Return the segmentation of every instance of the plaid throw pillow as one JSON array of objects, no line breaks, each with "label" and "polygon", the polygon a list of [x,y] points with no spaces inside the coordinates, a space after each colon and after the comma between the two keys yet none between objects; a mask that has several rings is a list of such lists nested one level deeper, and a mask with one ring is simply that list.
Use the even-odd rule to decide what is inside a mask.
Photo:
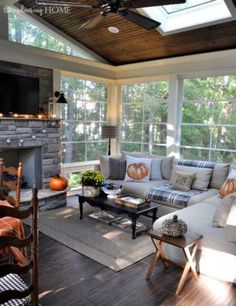
[{"label": "plaid throw pillow", "polygon": [[124,160],[120,158],[114,158],[110,157],[109,159],[110,171],[110,176],[109,178],[113,180],[124,180],[126,172],[126,160]]}]

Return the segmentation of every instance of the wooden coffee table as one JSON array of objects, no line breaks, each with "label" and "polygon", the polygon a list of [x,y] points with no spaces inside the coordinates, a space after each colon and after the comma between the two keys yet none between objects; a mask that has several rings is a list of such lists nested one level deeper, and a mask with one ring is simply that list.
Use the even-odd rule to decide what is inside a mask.
[{"label": "wooden coffee table", "polygon": [[[150,264],[146,275],[146,279],[149,280],[156,265],[159,258],[161,259],[165,268],[169,267],[169,264],[173,264],[182,268],[183,268],[183,272],[176,290],[176,294],[179,294],[183,287],[186,281],[189,272],[191,269],[192,275],[195,279],[198,279],[198,275],[195,268],[194,259],[198,246],[199,242],[202,237],[202,235],[189,231],[184,236],[177,238],[170,237],[162,234],[156,231],[150,231],[149,233],[152,240],[156,249],[156,252],[152,259]],[[163,243],[169,244],[179,248],[183,250],[184,255],[186,262],[184,266],[181,265],[166,258],[163,251]]]},{"label": "wooden coffee table", "polygon": [[83,219],[83,206],[85,202],[94,207],[98,207],[102,210],[116,212],[114,213],[121,214],[126,214],[131,219],[132,223],[132,239],[136,239],[136,222],[140,215],[145,215],[148,217],[150,217],[147,213],[151,213],[152,222],[154,222],[156,219],[157,212],[160,205],[155,203],[151,203],[147,206],[143,208],[138,209],[138,210],[126,207],[127,206],[116,204],[114,198],[109,198],[105,196],[93,197],[86,197],[81,194],[77,194],[79,202],[80,212],[80,219]]}]

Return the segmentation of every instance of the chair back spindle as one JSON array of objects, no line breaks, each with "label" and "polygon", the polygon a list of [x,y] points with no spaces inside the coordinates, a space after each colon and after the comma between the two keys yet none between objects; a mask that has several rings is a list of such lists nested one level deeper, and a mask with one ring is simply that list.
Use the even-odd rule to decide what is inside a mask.
[{"label": "chair back spindle", "polygon": [[[17,169],[13,167],[7,167],[5,166],[2,158],[0,158],[0,197],[2,200],[6,200],[17,208],[21,207],[20,206],[20,197],[21,189],[23,174],[23,167],[22,162],[19,162],[18,167]],[[14,177],[16,178],[15,182],[4,178],[4,174],[10,177]],[[10,191],[15,191],[15,198],[11,195],[5,193],[7,192],[3,189],[7,189],[10,193]]]}]

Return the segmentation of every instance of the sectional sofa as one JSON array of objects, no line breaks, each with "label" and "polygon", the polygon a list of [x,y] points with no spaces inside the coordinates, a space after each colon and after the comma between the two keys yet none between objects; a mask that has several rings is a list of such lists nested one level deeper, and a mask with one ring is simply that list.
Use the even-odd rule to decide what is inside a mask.
[{"label": "sectional sofa", "polygon": [[[203,235],[196,258],[198,271],[209,276],[222,280],[236,283],[236,193],[232,193],[224,198],[219,196],[219,191],[234,167],[228,164],[217,163],[187,160],[180,160],[170,157],[162,157],[146,154],[125,152],[121,155],[113,156],[100,156],[100,168],[106,179],[123,186],[122,192],[125,194],[130,194],[135,196],[144,197],[161,204],[158,213],[159,218],[153,225],[153,230],[160,230],[164,220],[172,218],[173,214],[177,214],[179,218],[186,222],[189,230],[199,233]],[[127,178],[128,164],[131,155],[138,164],[146,159],[150,159],[150,171],[148,179],[138,180]],[[193,179],[190,190],[183,190],[175,189],[175,179],[177,175],[185,176],[185,172],[188,180],[192,174]],[[172,246],[166,246],[165,251],[168,257],[173,260],[181,262],[185,259],[179,249]],[[222,213],[225,220],[225,224],[221,224]],[[213,227],[213,221],[216,221]],[[213,220],[217,218],[220,220]]]}]

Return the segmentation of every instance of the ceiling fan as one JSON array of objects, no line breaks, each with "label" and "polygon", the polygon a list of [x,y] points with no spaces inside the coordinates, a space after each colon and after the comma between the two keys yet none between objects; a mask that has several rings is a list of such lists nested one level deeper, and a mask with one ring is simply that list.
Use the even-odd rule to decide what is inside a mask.
[{"label": "ceiling fan", "polygon": [[80,27],[80,29],[92,29],[105,17],[111,13],[119,15],[141,27],[148,29],[153,29],[161,25],[161,23],[157,21],[151,19],[136,12],[131,10],[132,9],[157,6],[169,5],[185,3],[186,0],[128,0],[96,0],[97,3],[92,5],[68,1],[50,0],[36,0],[36,4],[41,5],[50,5],[72,7],[78,7],[85,8],[100,9],[100,14],[97,16],[89,20]]}]

